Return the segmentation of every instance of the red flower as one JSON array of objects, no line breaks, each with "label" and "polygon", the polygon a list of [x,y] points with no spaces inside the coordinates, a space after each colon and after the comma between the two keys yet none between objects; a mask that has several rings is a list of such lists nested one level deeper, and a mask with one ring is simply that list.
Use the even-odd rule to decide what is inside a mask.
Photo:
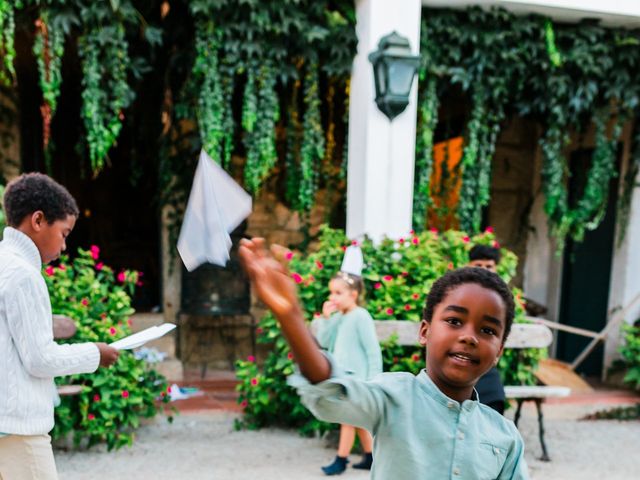
[{"label": "red flower", "polygon": [[400,275],[404,276],[408,276],[408,272],[406,271],[404,271],[400,273],[402,274]]},{"label": "red flower", "polygon": [[417,362],[420,360],[420,355],[416,354],[413,354],[411,358],[412,361]]},{"label": "red flower", "polygon": [[390,275],[385,275],[383,278],[384,281],[390,281],[394,278]]},{"label": "red flower", "polygon": [[45,270],[45,272],[47,276],[51,276],[54,275],[55,271],[55,267],[51,266],[47,266]]},{"label": "red flower", "polygon": [[495,241],[493,243],[493,247],[496,248],[500,248],[500,246],[499,242]]},{"label": "red flower", "polygon": [[99,402],[101,399],[101,398],[99,394],[95,394],[93,397],[93,401],[95,402]]},{"label": "red flower", "polygon": [[419,238],[417,237],[413,237],[412,239],[412,243],[415,245],[419,245]]},{"label": "red flower", "polygon": [[130,327],[132,327],[132,322],[131,318],[128,318],[126,322],[127,322],[127,326]]},{"label": "red flower", "polygon": [[405,240],[405,239],[401,237],[401,238],[398,239],[398,241],[400,244],[404,244]]},{"label": "red flower", "polygon": [[88,299],[84,298],[81,300],[81,304],[86,307],[87,305],[88,307],[89,303]]},{"label": "red flower", "polygon": [[420,295],[416,293],[415,292],[412,296],[412,298],[417,300],[418,299],[420,298]]},{"label": "red flower", "polygon": [[447,266],[448,269],[451,270],[454,268],[453,265],[452,261],[451,263],[450,261]]},{"label": "red flower", "polygon": [[99,271],[103,269],[104,265],[103,262],[99,262],[95,265],[95,269]]},{"label": "red flower", "polygon": [[390,308],[390,307],[386,309],[386,314],[388,315],[392,315],[394,312],[393,308]]},{"label": "red flower", "polygon": [[285,259],[287,260],[291,260],[293,257],[294,256],[293,252],[289,251],[285,254]]},{"label": "red flower", "polygon": [[120,283],[124,283],[126,279],[126,275],[124,271],[122,271],[117,275],[117,279]]},{"label": "red flower", "polygon": [[319,261],[314,262],[316,263],[316,267],[321,270],[322,269],[324,268],[324,265]]},{"label": "red flower", "polygon": [[410,233],[412,235],[416,234],[415,233],[415,230],[410,230],[409,234]]},{"label": "red flower", "polygon": [[438,233],[438,229],[434,227],[430,229],[430,232],[436,234]]},{"label": "red flower", "polygon": [[341,247],[343,251],[346,251],[347,247],[348,246],[343,246]]},{"label": "red flower", "polygon": [[464,243],[468,243],[470,240],[471,239],[467,236],[464,236],[462,239],[462,240]]},{"label": "red flower", "polygon": [[411,310],[412,308],[409,304],[405,304],[404,309],[407,311]]},{"label": "red flower", "polygon": [[262,327],[257,327],[256,329],[256,333],[259,334],[263,333],[263,331],[264,331]]},{"label": "red flower", "polygon": [[113,336],[117,333],[117,331],[115,327],[110,327],[109,330],[109,334]]},{"label": "red flower", "polygon": [[319,312],[314,312],[313,316],[315,317],[313,318],[317,318],[321,317],[321,313]]},{"label": "red flower", "polygon": [[64,264],[60,264],[58,268],[63,271],[67,270],[66,269],[66,266]]},{"label": "red flower", "polygon": [[255,377],[251,379],[251,385],[253,386],[257,386],[259,382],[257,378],[256,379]]},{"label": "red flower", "polygon": [[100,249],[98,246],[94,245],[93,244],[90,248],[90,252],[93,259],[96,260],[99,258]]},{"label": "red flower", "polygon": [[356,240],[352,240],[351,245],[356,246],[358,245],[358,241]]},{"label": "red flower", "polygon": [[169,393],[170,394],[172,390],[171,387],[172,386],[168,386],[166,390],[168,394]]},{"label": "red flower", "polygon": [[488,226],[485,230],[486,233],[494,233],[494,228],[492,226]]},{"label": "red flower", "polygon": [[243,400],[240,404],[240,405],[242,408],[246,408],[248,405],[248,404],[247,400]]},{"label": "red flower", "polygon": [[103,319],[105,319],[107,316],[108,315],[104,312],[100,314],[100,318]]},{"label": "red flower", "polygon": [[293,356],[292,352],[288,352],[287,357],[289,360],[293,360],[294,357]]},{"label": "red flower", "polygon": [[249,362],[253,362],[251,363],[255,362],[255,357],[253,355],[249,355],[247,358],[248,363]]},{"label": "red flower", "polygon": [[129,397],[129,392],[127,390],[123,390],[122,393],[122,397],[126,399],[127,398]]},{"label": "red flower", "polygon": [[295,283],[299,284],[303,281],[302,276],[297,273],[293,272],[291,276],[295,282]]},{"label": "red flower", "polygon": [[91,413],[90,412],[87,416],[87,418],[90,422],[91,421],[95,419],[95,415]]},{"label": "red flower", "polygon": [[376,289],[376,290],[381,288],[382,286],[383,285],[379,282],[376,282],[374,285],[374,289]]}]

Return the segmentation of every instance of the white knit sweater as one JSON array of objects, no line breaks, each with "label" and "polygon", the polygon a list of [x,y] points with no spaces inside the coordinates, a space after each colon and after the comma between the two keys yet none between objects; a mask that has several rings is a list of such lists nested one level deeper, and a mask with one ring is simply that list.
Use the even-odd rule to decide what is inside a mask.
[{"label": "white knit sweater", "polygon": [[69,345],[59,345],[53,341],[51,304],[46,285],[41,273],[41,259],[37,247],[29,237],[16,229],[7,226],[0,244],[0,432],[12,434],[27,435],[45,434],[51,430],[54,424],[53,407],[53,377],[70,374],[93,372],[98,368],[100,356],[97,347],[92,343]]}]

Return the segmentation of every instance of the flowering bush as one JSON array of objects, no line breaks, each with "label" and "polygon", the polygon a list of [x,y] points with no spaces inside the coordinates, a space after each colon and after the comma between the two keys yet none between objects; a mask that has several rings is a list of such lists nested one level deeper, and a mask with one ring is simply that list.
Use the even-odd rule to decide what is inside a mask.
[{"label": "flowering bush", "polygon": [[[471,238],[463,232],[453,231],[440,232],[433,230],[396,241],[386,240],[376,245],[366,239],[361,245],[365,262],[363,273],[366,294],[363,304],[375,320],[396,319],[419,322],[426,296],[434,281],[448,270],[465,266],[468,262],[468,252],[473,244],[487,244],[499,247],[491,228],[484,232]],[[244,415],[237,427],[255,428],[275,424],[298,427],[303,433],[321,432],[331,427],[316,420],[300,403],[295,391],[286,385],[286,376],[292,373],[294,368],[291,354],[273,316],[269,313],[259,322],[257,342],[273,345],[262,366],[258,366],[253,358],[237,362],[239,400],[244,408]],[[320,314],[323,302],[328,298],[328,282],[340,267],[345,249],[350,244],[343,231],[323,227],[317,251],[306,256],[291,251],[287,256],[292,277],[298,285],[300,298],[309,321]],[[535,382],[532,372],[544,350],[515,350],[506,352],[498,365],[505,382],[511,384],[531,384]],[[410,371],[416,373],[424,366],[424,353],[416,343],[416,347],[401,347],[392,339],[381,344],[385,371]],[[515,274],[517,262],[516,254],[501,248],[502,258],[497,271],[506,282]],[[520,293],[516,290],[517,310],[516,321],[524,321],[524,311]]]},{"label": "flowering bush", "polygon": [[[56,379],[57,384],[69,384],[82,385],[83,389],[80,395],[62,398],[61,403],[55,410],[55,426],[52,437],[62,437],[72,432],[76,446],[85,438],[89,446],[105,441],[110,449],[133,443],[133,430],[139,426],[141,417],[153,417],[159,410],[157,399],[168,402],[166,380],[141,359],[137,359],[130,351],[122,351],[117,362],[111,368],[99,368],[96,373],[67,376]],[[48,287],[54,313],[66,315],[74,319],[78,329],[70,343],[85,342],[103,342],[110,343],[131,333],[129,319],[133,312],[130,296],[139,282],[141,273],[129,269],[117,273],[100,261],[98,246],[92,246],[90,250],[79,249],[77,257],[71,262],[63,255],[58,266],[49,265],[44,270],[44,277]]]},{"label": "flowering bush", "polygon": [[624,378],[624,382],[629,384],[633,389],[640,390],[640,320],[631,325],[624,324],[622,329],[625,341],[620,348],[620,352],[623,358],[627,370]]}]

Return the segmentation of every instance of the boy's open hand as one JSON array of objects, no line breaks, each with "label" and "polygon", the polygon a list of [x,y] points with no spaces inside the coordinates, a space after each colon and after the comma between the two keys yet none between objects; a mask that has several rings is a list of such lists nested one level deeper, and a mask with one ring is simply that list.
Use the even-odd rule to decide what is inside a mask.
[{"label": "boy's open hand", "polygon": [[119,355],[119,351],[114,348],[109,346],[105,343],[99,342],[101,343],[96,343],[100,353],[100,366],[107,367],[115,363]]},{"label": "boy's open hand", "polygon": [[271,245],[271,253],[266,249],[264,239],[256,238],[251,240],[245,239],[241,240],[239,251],[239,255],[243,266],[255,288],[256,294],[278,318],[282,319],[300,308],[297,297],[297,289],[287,270],[283,265],[287,249],[278,245]]}]

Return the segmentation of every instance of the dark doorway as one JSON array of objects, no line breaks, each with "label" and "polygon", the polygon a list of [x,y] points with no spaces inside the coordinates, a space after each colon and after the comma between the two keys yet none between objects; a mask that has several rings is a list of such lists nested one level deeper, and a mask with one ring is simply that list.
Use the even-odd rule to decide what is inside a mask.
[{"label": "dark doorway", "polygon": [[[607,322],[611,267],[614,248],[616,199],[618,183],[617,179],[612,179],[609,186],[609,195],[606,213],[602,222],[595,230],[586,232],[583,242],[567,241],[564,258],[560,311],[560,319],[561,323],[598,332],[603,329]],[[592,150],[577,150],[571,156],[570,204],[574,205],[582,195],[591,162]],[[592,339],[560,331],[557,343],[557,356],[560,360],[572,362]],[[579,373],[591,376],[599,375],[603,367],[603,348],[601,344],[586,359],[578,369]]]}]

